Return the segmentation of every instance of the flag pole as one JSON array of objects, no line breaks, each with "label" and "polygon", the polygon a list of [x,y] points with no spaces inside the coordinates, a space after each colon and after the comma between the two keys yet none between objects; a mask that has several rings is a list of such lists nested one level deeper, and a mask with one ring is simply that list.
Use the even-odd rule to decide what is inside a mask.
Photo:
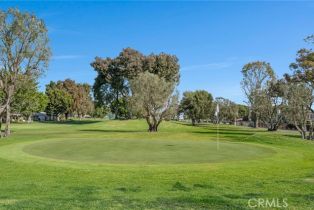
[{"label": "flag pole", "polygon": [[217,134],[216,139],[216,146],[218,152],[219,149],[219,110],[220,112],[219,108],[219,104],[217,103],[215,114],[217,119],[216,136]]},{"label": "flag pole", "polygon": [[219,149],[219,117],[217,117],[217,127],[216,132],[217,130],[217,136],[216,140],[217,152]]}]

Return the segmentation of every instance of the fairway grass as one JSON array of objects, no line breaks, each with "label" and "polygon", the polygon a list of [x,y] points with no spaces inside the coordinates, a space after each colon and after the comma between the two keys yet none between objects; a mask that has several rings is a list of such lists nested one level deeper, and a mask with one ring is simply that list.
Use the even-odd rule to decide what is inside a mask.
[{"label": "fairway grass", "polygon": [[276,132],[267,132],[262,129],[255,129],[231,126],[220,126],[220,148],[216,149],[216,127],[212,125],[193,126],[176,122],[163,122],[159,133],[148,133],[145,122],[136,120],[124,121],[98,121],[94,120],[54,123],[14,124],[12,137],[0,141],[0,209],[249,209],[248,200],[253,198],[286,199],[290,209],[314,209],[314,143],[310,141],[302,141],[295,132],[280,131]]}]

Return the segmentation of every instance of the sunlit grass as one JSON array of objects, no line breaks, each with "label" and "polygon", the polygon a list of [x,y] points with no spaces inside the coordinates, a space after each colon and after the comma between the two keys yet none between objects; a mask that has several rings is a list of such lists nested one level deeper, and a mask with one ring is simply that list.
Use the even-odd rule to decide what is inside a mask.
[{"label": "sunlit grass", "polygon": [[[213,152],[213,156],[220,156],[215,149],[217,132],[215,125],[203,125],[196,127],[176,122],[163,122],[159,133],[148,133],[145,121],[72,121],[65,123],[48,123],[14,124],[12,137],[0,140],[0,207],[6,209],[102,209],[106,208],[123,209],[222,209],[230,208],[237,209],[248,209],[247,201],[251,198],[287,198],[290,208],[301,209],[314,207],[314,143],[309,141],[302,141],[295,132],[266,132],[262,129],[255,130],[250,128],[221,125],[219,135],[221,144],[239,144],[243,147],[232,149],[226,154],[233,158],[222,161],[200,161],[199,156],[204,155],[203,149],[198,146],[204,144],[209,146]],[[264,148],[271,152],[256,158],[256,148]],[[165,150],[162,143],[171,144],[178,144],[177,150],[171,148],[175,154],[171,155],[170,147]],[[189,153],[184,161],[176,159],[182,148],[186,149],[184,154]],[[59,141],[77,143],[72,145],[67,143],[51,147],[48,143]],[[106,147],[107,152],[118,151],[107,156],[101,153],[101,147]],[[159,149],[167,154],[165,159],[159,159],[163,156],[157,153]],[[32,151],[27,151],[27,147],[36,148],[36,152]],[[75,152],[80,153],[86,147],[85,152],[75,157]],[[93,161],[80,160],[89,156]],[[150,149],[156,153],[149,157]],[[43,151],[37,146],[43,143]],[[89,147],[87,140],[91,140],[90,144],[96,144]],[[90,152],[97,149],[97,155]],[[113,162],[116,157],[120,162]],[[110,142],[109,147],[103,143]],[[70,152],[68,157],[64,151]],[[114,140],[119,140],[115,146]],[[97,162],[97,156],[102,160]],[[146,141],[155,143],[150,145]],[[44,148],[46,144],[46,155]],[[122,145],[128,140],[127,144]],[[138,160],[147,160],[143,162]]]}]

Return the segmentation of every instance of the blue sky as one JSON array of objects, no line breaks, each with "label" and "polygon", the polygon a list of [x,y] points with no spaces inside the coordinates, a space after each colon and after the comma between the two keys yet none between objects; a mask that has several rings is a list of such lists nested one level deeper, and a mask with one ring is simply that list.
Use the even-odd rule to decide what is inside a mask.
[{"label": "blue sky", "polygon": [[249,2],[245,1],[241,2],[42,2],[36,1],[34,2],[0,2],[0,9],[16,7],[23,11],[30,11],[46,21],[49,32],[50,44],[53,54],[48,71],[40,80],[41,91],[50,80],[62,80],[68,77],[79,82],[86,82],[92,85],[96,75],[90,65],[95,56],[108,57],[116,56],[124,47],[132,47],[146,54],[163,52],[174,54],[179,58],[181,67],[181,80],[178,89],[181,93],[186,90],[204,89],[212,93],[214,97],[222,96],[242,104],[245,99],[240,87],[241,75],[240,70],[245,63],[256,60],[264,60],[271,63],[278,76],[290,71],[288,67],[293,60],[298,49],[304,47],[310,47],[302,41],[308,34],[314,34],[314,2]]}]

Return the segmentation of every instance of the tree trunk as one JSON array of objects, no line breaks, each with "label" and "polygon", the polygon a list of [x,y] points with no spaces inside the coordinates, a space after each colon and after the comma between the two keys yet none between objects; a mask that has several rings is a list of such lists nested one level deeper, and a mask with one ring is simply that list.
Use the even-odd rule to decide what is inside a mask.
[{"label": "tree trunk", "polygon": [[10,105],[7,105],[6,110],[6,116],[5,129],[4,136],[9,136],[11,134],[10,127]]},{"label": "tree trunk", "polygon": [[119,100],[119,93],[117,90],[116,94],[116,98],[115,111],[115,120],[119,119],[118,118],[118,114]]},{"label": "tree trunk", "polygon": [[1,114],[0,121],[0,138],[4,137],[3,136],[2,127],[2,116]]},{"label": "tree trunk", "polygon": [[196,121],[193,117],[192,121],[192,125],[195,126],[196,125]]},{"label": "tree trunk", "polygon": [[28,118],[28,123],[31,123],[32,121],[32,115],[29,115]]},{"label": "tree trunk", "polygon": [[255,124],[254,125],[255,128],[259,128],[259,118],[256,114]]},{"label": "tree trunk", "polygon": [[158,131],[158,127],[157,124],[152,124],[150,125],[149,126],[149,132],[157,132]]}]

